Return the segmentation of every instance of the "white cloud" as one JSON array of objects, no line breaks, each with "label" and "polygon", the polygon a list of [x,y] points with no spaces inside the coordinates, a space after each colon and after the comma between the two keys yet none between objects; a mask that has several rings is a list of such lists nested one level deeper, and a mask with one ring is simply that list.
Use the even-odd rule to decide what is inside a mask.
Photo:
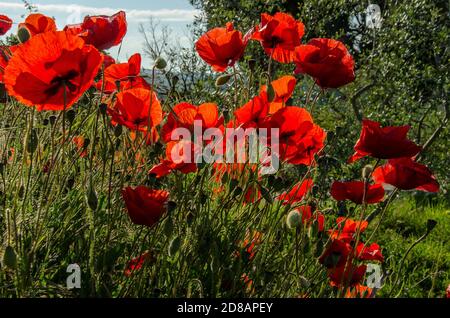
[{"label": "white cloud", "polygon": [[[72,16],[80,14],[80,16],[89,15],[111,15],[120,10],[126,11],[127,15],[127,20],[130,22],[142,22],[147,20],[152,17],[163,21],[182,22],[189,22],[193,20],[195,16],[200,13],[196,10],[174,9],[139,10],[102,7],[104,8],[99,8],[72,4],[68,5],[58,4],[35,4],[40,11],[49,15],[52,13],[67,14]],[[0,10],[20,10],[24,11],[24,7],[23,3],[13,2],[4,2],[0,1]]]}]

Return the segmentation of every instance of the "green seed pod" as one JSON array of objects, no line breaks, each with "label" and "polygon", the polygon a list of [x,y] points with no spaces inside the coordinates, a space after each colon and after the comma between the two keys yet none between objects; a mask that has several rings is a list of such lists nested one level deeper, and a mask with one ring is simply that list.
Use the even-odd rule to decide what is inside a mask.
[{"label": "green seed pod", "polygon": [[117,139],[118,138],[121,136],[123,129],[121,125],[116,125],[114,128],[114,135]]},{"label": "green seed pod", "polygon": [[95,189],[91,186],[90,186],[87,193],[86,197],[87,203],[90,209],[94,211],[97,209],[98,205],[98,198]]},{"label": "green seed pod", "polygon": [[181,240],[178,236],[172,240],[169,245],[168,253],[170,257],[173,257],[179,251],[181,244]]},{"label": "green seed pod", "polygon": [[22,26],[23,27],[19,27],[17,33],[17,37],[20,43],[22,43],[22,44],[26,42],[31,38],[31,34],[29,30],[26,27]]},{"label": "green seed pod", "polygon": [[363,168],[362,173],[362,178],[365,180],[369,179],[373,171],[373,166],[371,165],[367,165]]},{"label": "green seed pod", "polygon": [[19,187],[18,195],[20,199],[23,199],[25,192],[25,188],[22,184],[20,188]]},{"label": "green seed pod", "polygon": [[324,244],[322,240],[318,240],[316,244],[315,245],[314,252],[314,256],[316,257],[320,257],[322,255],[324,247]]},{"label": "green seed pod", "polygon": [[228,83],[232,76],[233,75],[227,74],[225,74],[220,76],[216,79],[215,84],[216,87],[220,87]]},{"label": "green seed pod", "polygon": [[27,152],[31,154],[35,152],[38,146],[38,144],[39,142],[37,133],[35,129],[32,129],[28,137],[27,144]]},{"label": "green seed pod", "polygon": [[156,69],[161,70],[165,69],[167,65],[167,63],[165,59],[161,57],[158,57],[156,60],[154,65]]},{"label": "green seed pod", "polygon": [[302,217],[298,210],[296,209],[292,210],[291,210],[287,216],[286,221],[287,226],[289,229],[293,229],[299,227],[302,223]]},{"label": "green seed pod", "polygon": [[14,248],[10,246],[7,246],[4,253],[3,258],[3,265],[11,269],[15,269],[17,265],[17,257]]}]

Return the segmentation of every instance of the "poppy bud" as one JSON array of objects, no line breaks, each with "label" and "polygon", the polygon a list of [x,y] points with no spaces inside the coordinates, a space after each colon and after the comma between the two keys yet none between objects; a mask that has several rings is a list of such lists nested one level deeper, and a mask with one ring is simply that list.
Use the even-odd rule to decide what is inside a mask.
[{"label": "poppy bud", "polygon": [[89,208],[94,211],[97,209],[98,204],[98,200],[97,195],[94,188],[91,185],[88,190],[87,195],[86,197]]},{"label": "poppy bud", "polygon": [[19,188],[18,194],[19,198],[23,199],[25,191],[25,189],[23,185]]},{"label": "poppy bud", "polygon": [[168,253],[170,257],[172,257],[177,253],[180,248],[181,244],[181,241],[179,237],[178,236],[172,240],[169,245]]},{"label": "poppy bud", "polygon": [[102,102],[99,106],[100,113],[103,115],[106,115],[107,109],[107,104],[103,103]]},{"label": "poppy bud", "polygon": [[363,168],[362,172],[362,176],[364,180],[365,180],[369,179],[373,171],[373,166],[371,165],[367,165]]},{"label": "poppy bud", "polygon": [[161,57],[158,57],[156,60],[154,65],[156,69],[161,70],[165,69],[167,65],[167,63],[165,59]]},{"label": "poppy bud", "polygon": [[118,138],[121,136],[122,132],[122,126],[120,125],[118,125],[114,127],[114,135],[117,139]]},{"label": "poppy bud", "polygon": [[27,28],[22,26],[23,27],[19,27],[17,33],[17,37],[20,43],[24,43],[28,41],[31,37],[31,33],[30,32]]},{"label": "poppy bud", "polygon": [[188,226],[191,226],[194,220],[194,214],[191,212],[189,212],[186,217],[186,222]]},{"label": "poppy bud", "polygon": [[427,233],[429,233],[434,229],[437,224],[437,221],[436,221],[432,219],[428,219],[427,222]]},{"label": "poppy bud", "polygon": [[168,213],[169,213],[173,212],[176,208],[177,206],[176,202],[172,201],[168,201],[167,204],[167,209]]},{"label": "poppy bud", "polygon": [[250,59],[248,62],[248,66],[251,72],[254,72],[255,70],[256,64],[256,60],[254,59]]},{"label": "poppy bud", "polygon": [[49,117],[50,124],[53,126],[55,123],[57,118],[55,118],[57,117],[53,115]]},{"label": "poppy bud", "polygon": [[66,118],[70,124],[72,124],[76,116],[76,112],[72,109],[71,109],[66,112]]},{"label": "poppy bud", "polygon": [[86,149],[88,147],[90,143],[90,139],[89,138],[85,138],[83,141],[83,148]]},{"label": "poppy bud", "polygon": [[241,187],[236,187],[233,192],[234,196],[237,197],[242,194],[243,190]]},{"label": "poppy bud", "polygon": [[220,76],[216,79],[215,84],[216,87],[220,87],[228,83],[232,76],[233,75],[227,74],[225,74]]},{"label": "poppy bud", "polygon": [[17,265],[17,257],[13,247],[9,246],[7,246],[4,253],[3,258],[3,265],[11,269],[15,269]]},{"label": "poppy bud", "polygon": [[66,185],[67,189],[71,190],[73,187],[75,183],[75,180],[72,178],[68,179],[68,180]]},{"label": "poppy bud", "polygon": [[35,129],[32,129],[27,139],[27,152],[31,154],[35,152],[37,148],[38,144],[38,137],[37,133]]},{"label": "poppy bud", "polygon": [[171,235],[174,227],[171,219],[169,218],[168,218],[165,223],[164,229],[164,233],[168,238]]},{"label": "poppy bud", "polygon": [[297,209],[295,209],[290,211],[286,219],[286,223],[289,229],[291,229],[299,227],[302,222],[302,217]]}]

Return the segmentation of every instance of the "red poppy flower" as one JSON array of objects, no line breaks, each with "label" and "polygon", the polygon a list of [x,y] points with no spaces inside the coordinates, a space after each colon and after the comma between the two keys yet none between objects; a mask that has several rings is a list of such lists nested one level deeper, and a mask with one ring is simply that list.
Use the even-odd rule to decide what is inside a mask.
[{"label": "red poppy flower", "polygon": [[[245,240],[243,241],[241,245],[242,249],[244,249],[247,254],[248,260],[251,260],[255,258],[257,247],[262,243],[262,239],[263,233],[260,232],[255,230],[256,231],[247,231],[246,234]],[[236,255],[239,256],[240,252],[237,252]]]},{"label": "red poppy flower", "polygon": [[265,92],[255,97],[244,105],[237,109],[234,113],[236,120],[237,126],[242,126],[243,128],[252,127],[260,127],[267,120],[267,116],[269,113],[269,104],[266,97],[264,97]]},{"label": "red poppy flower", "polygon": [[384,258],[381,252],[380,246],[376,243],[373,243],[367,247],[364,243],[360,242],[357,247],[357,253],[356,255],[359,260],[373,261],[371,260],[383,262]]},{"label": "red poppy flower", "polygon": [[355,78],[353,57],[349,53],[343,43],[331,39],[320,38],[309,41],[307,45],[301,45],[296,48],[295,62],[297,65],[296,73],[308,74],[313,77],[318,85],[323,88],[337,88],[352,82]]},{"label": "red poppy flower", "polygon": [[114,58],[107,54],[102,54],[103,58],[103,67],[105,70],[110,66],[114,64],[116,64],[116,62]]},{"label": "red poppy flower", "polygon": [[127,127],[131,130],[147,131],[151,128],[155,127],[161,123],[163,114],[160,103],[155,92],[141,88],[134,88],[118,93],[116,97],[116,101],[113,107],[108,109],[108,112],[114,122]]},{"label": "red poppy flower", "polygon": [[353,264],[346,264],[348,265],[343,265],[339,267],[329,270],[328,274],[331,281],[331,285],[339,287],[344,286],[349,286],[351,287],[360,284],[363,280],[367,269],[367,265],[361,265],[357,266]]},{"label": "red poppy flower", "polygon": [[360,284],[356,284],[356,285],[347,289],[345,296],[345,298],[370,298],[374,296],[372,295],[373,291],[372,289],[366,286],[364,286]]},{"label": "red poppy flower", "polygon": [[11,29],[13,22],[10,18],[4,15],[0,15],[0,36],[4,35],[5,34]]},{"label": "red poppy flower", "polygon": [[377,203],[383,200],[384,196],[384,190],[381,184],[367,185],[361,181],[341,182],[335,181],[332,185],[331,190],[331,194],[335,200],[340,201],[349,200],[357,204],[362,204],[364,195],[365,186],[367,186],[364,201],[369,204]]},{"label": "red poppy flower", "polygon": [[197,120],[201,121],[203,130],[210,128],[222,126],[223,122],[223,117],[219,117],[217,105],[213,103],[207,103],[197,106],[187,103],[180,103],[173,108],[173,112],[170,112],[166,124],[163,126],[162,131],[163,140],[167,142],[172,140],[171,136],[174,129],[182,127],[182,128],[186,128],[192,131],[194,128],[194,122]]},{"label": "red poppy flower", "polygon": [[387,127],[382,128],[378,122],[367,120],[363,120],[363,125],[361,135],[354,148],[356,153],[349,159],[349,162],[353,162],[366,156],[370,156],[379,159],[391,159],[405,157],[411,157],[417,154],[422,149],[411,141],[407,139],[407,134],[410,128],[409,126]]},{"label": "red poppy flower", "polygon": [[126,13],[123,10],[111,16],[86,16],[81,24],[66,26],[64,30],[66,30],[81,37],[85,40],[86,44],[90,44],[94,46],[99,50],[106,50],[118,45],[121,43],[127,31]]},{"label": "red poppy flower", "polygon": [[134,189],[130,187],[128,187],[122,190],[122,196],[125,202],[127,210],[131,220],[135,224],[151,227],[159,221],[166,211],[166,203],[168,202],[169,194],[168,192],[161,190],[156,190],[148,188],[144,186],[139,186]]},{"label": "red poppy flower", "polygon": [[104,86],[101,80],[96,84],[96,87],[100,92],[103,88],[103,93],[110,94],[120,89],[121,91],[133,88],[144,88],[150,90],[151,88],[144,78],[140,77],[141,67],[141,56],[138,52],[130,57],[127,63],[112,64],[104,70]]},{"label": "red poppy flower", "polygon": [[324,146],[324,142],[327,134],[319,126],[314,124],[311,115],[303,108],[292,106],[287,106],[279,110],[271,117],[270,124],[270,128],[279,128],[279,150],[280,158],[292,164],[312,165],[314,157]]},{"label": "red poppy flower", "polygon": [[307,179],[302,182],[295,185],[289,192],[285,192],[280,195],[279,195],[277,199],[283,201],[283,205],[293,204],[294,203],[301,202],[307,193],[312,189],[313,185],[313,180],[311,179]]},{"label": "red poppy flower", "polygon": [[446,290],[446,298],[450,298],[450,285],[449,285]]},{"label": "red poppy flower", "polygon": [[4,72],[8,63],[11,58],[13,53],[18,47],[18,45],[13,45],[15,46],[0,46],[0,83],[3,83]]},{"label": "red poppy flower", "polygon": [[214,28],[203,35],[196,43],[196,49],[201,58],[213,68],[217,72],[224,72],[229,67],[234,65],[242,56],[247,45],[248,39],[244,39],[241,32],[234,30],[233,25],[231,22],[227,23],[225,28]]},{"label": "red poppy flower", "polygon": [[332,241],[319,258],[319,262],[327,268],[330,269],[338,267],[345,266],[348,260],[351,256],[351,251],[352,251],[351,247],[348,243],[338,239],[332,240]]},{"label": "red poppy flower", "polygon": [[171,141],[167,143],[166,152],[166,158],[162,160],[160,164],[154,166],[149,172],[149,174],[152,174],[159,178],[169,175],[173,170],[179,171],[184,174],[188,174],[197,171],[197,166],[195,162],[195,158],[199,152],[199,148],[192,142],[187,140],[181,140],[179,141]]},{"label": "red poppy flower", "polygon": [[72,140],[79,152],[80,157],[83,158],[87,157],[87,150],[85,146],[85,138],[82,136],[74,136]]},{"label": "red poppy flower", "polygon": [[266,53],[273,59],[282,63],[292,63],[295,59],[295,48],[300,45],[300,42],[305,32],[305,27],[300,21],[296,21],[292,16],[284,13],[276,13],[274,16],[264,13],[261,16],[261,21],[260,25],[256,26],[253,34],[252,39],[260,41]]},{"label": "red poppy flower", "polygon": [[[269,114],[273,114],[280,109],[285,106],[287,102],[291,97],[294,91],[297,81],[295,77],[291,76],[284,76],[280,78],[271,82],[271,85],[275,94],[274,95],[274,100],[270,101]],[[267,86],[263,85],[260,91],[266,93],[259,96],[267,98]]]},{"label": "red poppy flower", "polygon": [[415,189],[428,192],[438,192],[440,187],[432,173],[425,165],[420,164],[409,158],[402,158],[398,159],[392,159],[387,162],[389,163],[375,169],[372,176],[376,183],[388,184],[403,190],[410,190]]},{"label": "red poppy flower", "polygon": [[147,261],[151,258],[151,253],[147,251],[148,252],[145,252],[141,255],[135,258],[134,258],[128,262],[126,267],[124,271],[124,276],[129,277],[137,271],[141,270],[142,267],[145,263]]},{"label": "red poppy flower", "polygon": [[344,217],[340,217],[336,219],[337,225],[337,229],[333,229],[328,231],[330,237],[334,240],[340,240],[344,242],[349,243],[353,241],[354,237],[359,230],[361,234],[367,229],[368,223],[367,221],[355,221]]},{"label": "red poppy flower", "polygon": [[25,28],[31,36],[35,36],[35,35],[47,32],[56,31],[57,29],[56,24],[54,19],[39,13],[33,13],[28,16],[25,20],[25,22],[19,24],[18,28]]},{"label": "red poppy flower", "polygon": [[4,80],[9,95],[16,97],[19,101],[28,106],[35,106],[39,110],[60,110],[71,107],[91,85],[101,66],[102,60],[101,54],[93,46],[85,45],[83,40],[78,37],[59,31],[61,32],[48,32],[36,35],[16,50],[5,71]]}]

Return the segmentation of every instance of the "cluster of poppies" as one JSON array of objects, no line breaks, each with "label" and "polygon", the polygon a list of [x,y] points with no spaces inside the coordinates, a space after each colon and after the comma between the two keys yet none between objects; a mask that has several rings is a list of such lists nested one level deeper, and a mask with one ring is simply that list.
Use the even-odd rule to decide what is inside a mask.
[{"label": "cluster of poppies", "polygon": [[[196,105],[184,102],[171,107],[169,113],[164,112],[155,90],[141,75],[141,56],[135,53],[126,63],[118,63],[103,51],[120,44],[127,31],[126,15],[123,11],[111,16],[87,16],[81,24],[67,26],[58,32],[54,20],[41,14],[31,14],[18,27],[18,37],[21,43],[14,46],[0,48],[0,83],[4,84],[8,94],[23,104],[38,110],[65,111],[74,105],[90,87],[98,90],[113,124],[127,127],[131,133],[143,135],[149,145],[160,139],[166,144],[166,155],[148,172],[159,179],[176,171],[185,174],[196,172],[199,166],[191,161],[199,146],[188,140],[173,141],[171,137],[174,129],[183,128],[193,131],[196,121],[201,121],[203,130],[215,128],[221,131],[228,127],[278,129],[277,153],[272,153],[284,163],[309,166],[314,165],[317,157],[323,151],[326,134],[305,108],[287,105],[296,88],[296,78],[290,75],[280,77],[261,87],[258,95],[234,110],[234,117],[227,122],[220,113],[218,105],[211,103]],[[292,63],[296,65],[295,73],[308,74],[322,89],[342,87],[355,79],[353,59],[343,43],[332,39],[316,38],[302,45],[305,26],[288,14],[277,13],[273,15],[262,14],[260,23],[244,35],[229,23],[224,27],[212,29],[199,38],[196,47],[199,56],[217,72],[225,72],[242,58],[249,41],[259,41],[270,59],[282,63]],[[331,188],[331,196],[338,201],[348,200],[363,205],[381,202],[385,195],[385,188],[389,186],[405,190],[415,189],[437,193],[439,185],[428,168],[414,160],[421,148],[407,138],[409,127],[382,127],[376,122],[364,120],[360,138],[355,146],[355,154],[349,159],[350,163],[367,156],[388,162],[367,174],[363,181],[334,182]],[[340,287],[354,287],[351,292],[368,291],[361,283],[366,270],[365,265],[355,265],[354,261],[384,261],[380,248],[376,243],[367,246],[360,237],[367,227],[367,221],[338,218],[336,227],[328,231],[331,242],[319,260],[327,269],[332,285]],[[160,221],[170,206],[168,191],[139,186],[122,189],[122,195],[131,221],[135,224],[151,227]],[[310,205],[301,205],[313,186],[313,180],[307,178],[276,198],[284,205],[297,205],[290,216],[291,220],[297,219],[306,226],[316,225],[319,232],[325,232],[325,216]],[[238,171],[237,175],[242,175],[239,165],[216,163],[214,169],[217,177]],[[4,34],[12,27],[12,20],[0,15],[0,35]],[[144,257],[133,261],[132,270],[141,267]],[[260,194],[258,189],[245,200],[252,203]],[[179,160],[174,160],[173,153],[180,154]],[[191,149],[188,157],[184,149]]]}]

